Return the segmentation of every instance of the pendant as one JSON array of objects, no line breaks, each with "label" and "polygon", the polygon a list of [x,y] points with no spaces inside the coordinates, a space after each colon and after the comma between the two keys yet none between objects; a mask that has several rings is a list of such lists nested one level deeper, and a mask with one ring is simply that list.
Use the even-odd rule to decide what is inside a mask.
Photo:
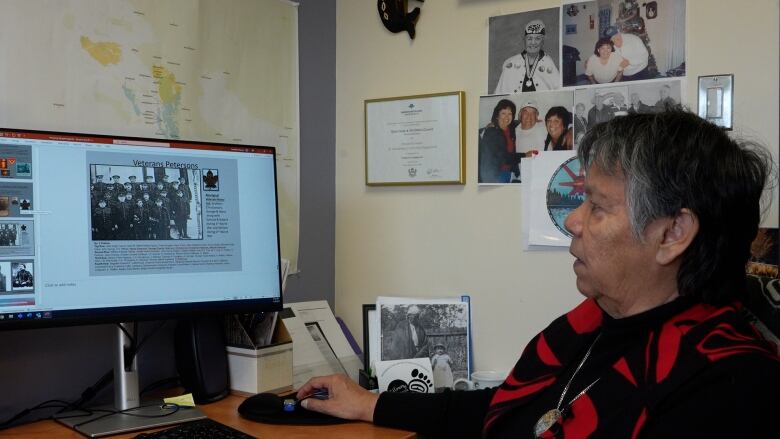
[{"label": "pendant", "polygon": [[532,81],[529,79],[528,78],[525,82],[525,84],[528,88],[529,87],[532,85]]},{"label": "pendant", "polygon": [[557,409],[551,409],[541,416],[537,422],[534,427],[534,433],[537,438],[541,437],[543,433],[549,430],[562,416],[561,412]]}]

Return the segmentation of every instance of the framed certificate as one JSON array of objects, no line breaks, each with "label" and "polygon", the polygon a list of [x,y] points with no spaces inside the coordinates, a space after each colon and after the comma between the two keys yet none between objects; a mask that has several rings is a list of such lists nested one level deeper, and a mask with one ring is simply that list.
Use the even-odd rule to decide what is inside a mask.
[{"label": "framed certificate", "polygon": [[366,184],[370,186],[440,184],[465,184],[465,125],[464,121],[465,105],[464,91],[443,93],[365,100]]},{"label": "framed certificate", "polygon": [[727,75],[700,76],[698,79],[698,112],[699,116],[725,129],[730,130],[733,128],[733,74]]}]

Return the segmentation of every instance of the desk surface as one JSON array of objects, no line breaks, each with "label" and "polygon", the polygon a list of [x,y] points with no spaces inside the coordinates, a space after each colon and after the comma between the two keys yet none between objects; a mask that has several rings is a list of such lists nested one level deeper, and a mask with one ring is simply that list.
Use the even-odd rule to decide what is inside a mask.
[{"label": "desk surface", "polygon": [[[329,438],[333,437],[349,439],[412,439],[416,437],[414,433],[375,426],[369,423],[360,422],[323,426],[298,426],[263,424],[244,419],[238,415],[237,408],[245,398],[239,396],[231,395],[221,401],[199,407],[208,417],[261,439],[281,437],[288,438]],[[0,438],[10,437],[22,439],[47,438],[82,438],[86,437],[54,421],[40,421],[0,432]],[[108,437],[112,439],[132,438],[140,432],[113,436]]]}]

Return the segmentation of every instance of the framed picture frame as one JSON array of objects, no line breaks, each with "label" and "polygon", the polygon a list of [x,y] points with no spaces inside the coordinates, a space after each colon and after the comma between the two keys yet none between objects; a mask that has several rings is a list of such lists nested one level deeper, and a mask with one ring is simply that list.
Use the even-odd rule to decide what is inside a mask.
[{"label": "framed picture frame", "polygon": [[699,76],[698,81],[698,112],[699,116],[727,130],[733,130],[733,74],[726,74],[722,75]]},{"label": "framed picture frame", "polygon": [[410,185],[430,185],[465,184],[465,93],[461,91],[364,100],[365,124],[365,178],[367,186]]},{"label": "framed picture frame", "polygon": [[370,371],[371,367],[371,334],[378,332],[378,328],[374,327],[375,323],[379,320],[375,318],[376,308],[376,304],[362,304],[363,326],[363,352],[364,370]]}]

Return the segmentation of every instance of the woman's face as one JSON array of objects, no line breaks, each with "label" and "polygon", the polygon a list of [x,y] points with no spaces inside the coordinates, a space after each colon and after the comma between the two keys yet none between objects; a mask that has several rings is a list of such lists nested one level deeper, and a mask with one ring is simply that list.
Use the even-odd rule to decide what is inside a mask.
[{"label": "woman's face", "polygon": [[609,58],[610,55],[612,51],[612,49],[611,45],[607,44],[602,44],[598,49],[599,57],[604,59]]},{"label": "woman's face", "polygon": [[564,125],[562,119],[555,115],[552,115],[545,121],[547,130],[550,135],[553,139],[558,139],[564,131]]},{"label": "woman's face", "polygon": [[497,121],[500,129],[506,129],[512,121],[514,117],[514,115],[511,108],[504,108],[499,111],[497,118]]}]

